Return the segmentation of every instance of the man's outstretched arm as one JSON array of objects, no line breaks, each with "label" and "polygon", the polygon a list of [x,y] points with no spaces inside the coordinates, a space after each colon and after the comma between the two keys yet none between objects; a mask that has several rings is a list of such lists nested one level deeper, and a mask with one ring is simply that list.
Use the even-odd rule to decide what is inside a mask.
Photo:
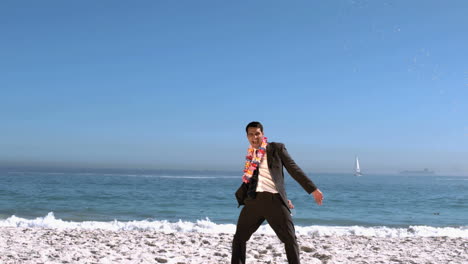
[{"label": "man's outstretched arm", "polygon": [[307,176],[291,157],[288,152],[284,144],[281,144],[281,158],[284,166],[290,175],[309,193],[311,193],[315,200],[318,205],[322,205],[323,199],[323,194],[316,186]]}]

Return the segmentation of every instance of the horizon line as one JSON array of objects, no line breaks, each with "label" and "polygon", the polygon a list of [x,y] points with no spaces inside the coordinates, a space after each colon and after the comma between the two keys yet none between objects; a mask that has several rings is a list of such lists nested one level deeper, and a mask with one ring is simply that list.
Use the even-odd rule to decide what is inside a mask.
[{"label": "horizon line", "polygon": [[[163,168],[133,168],[111,167],[102,167],[98,168],[94,167],[77,167],[55,166],[46,165],[42,166],[32,165],[10,165],[0,164],[0,169],[5,170],[10,173],[33,172],[50,172],[54,173],[65,172],[83,173],[96,172],[113,172],[119,174],[125,172],[141,173],[141,175],[145,175],[157,172],[162,173],[207,173],[211,174],[220,173],[226,173],[234,175],[240,175],[243,171],[225,169],[227,170],[219,169],[185,169]],[[468,177],[468,174],[461,174],[445,173],[441,174],[436,172],[429,174],[408,173],[406,174],[401,171],[387,172],[369,171],[363,175],[382,175],[405,176],[461,176]],[[306,175],[329,174],[341,174],[345,175],[348,174],[353,175],[353,172],[337,171],[305,171]]]}]

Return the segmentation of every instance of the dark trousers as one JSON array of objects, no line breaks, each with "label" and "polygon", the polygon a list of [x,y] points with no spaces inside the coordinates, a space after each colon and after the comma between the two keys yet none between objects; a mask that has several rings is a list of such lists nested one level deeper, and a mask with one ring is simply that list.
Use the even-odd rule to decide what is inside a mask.
[{"label": "dark trousers", "polygon": [[295,231],[291,216],[289,211],[281,200],[279,194],[274,194],[266,192],[258,192],[255,199],[245,199],[245,205],[241,211],[237,224],[237,228],[234,237],[232,247],[232,255],[231,264],[244,264],[246,257],[246,243],[254,232],[259,228],[262,223],[266,220],[279,238],[285,245],[285,247],[288,263],[293,264],[300,264],[298,244],[296,240]]}]

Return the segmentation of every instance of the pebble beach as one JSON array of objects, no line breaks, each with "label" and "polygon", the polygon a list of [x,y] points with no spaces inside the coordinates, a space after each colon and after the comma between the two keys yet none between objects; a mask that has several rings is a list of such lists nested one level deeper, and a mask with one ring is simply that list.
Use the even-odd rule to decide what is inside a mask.
[{"label": "pebble beach", "polygon": [[[65,229],[10,227],[0,227],[0,263],[130,263],[213,264],[230,263],[230,248],[233,234],[227,233],[219,233],[177,232],[171,233],[156,231],[113,231],[98,229],[91,230],[81,229]],[[301,263],[309,264],[320,263],[461,263],[468,263],[468,239],[460,237],[414,237],[390,238],[359,236],[309,236],[299,235],[298,240],[301,253]],[[267,234],[254,234],[247,245],[247,263],[287,263],[283,245],[276,236]]]}]

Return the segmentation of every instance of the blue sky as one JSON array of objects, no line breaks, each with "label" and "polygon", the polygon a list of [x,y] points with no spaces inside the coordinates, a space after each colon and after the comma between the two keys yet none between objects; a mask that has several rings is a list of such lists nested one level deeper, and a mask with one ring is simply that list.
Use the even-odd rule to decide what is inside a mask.
[{"label": "blue sky", "polygon": [[270,140],[284,142],[299,165],[309,172],[347,172],[352,170],[354,157],[358,154],[364,172],[392,173],[407,169],[432,169],[441,174],[468,175],[468,15],[468,3],[464,1],[350,1],[89,1],[1,1],[0,6],[0,75],[2,132],[0,139],[0,164],[99,167],[241,170],[247,145],[244,130],[246,124],[253,120],[261,121]]}]

